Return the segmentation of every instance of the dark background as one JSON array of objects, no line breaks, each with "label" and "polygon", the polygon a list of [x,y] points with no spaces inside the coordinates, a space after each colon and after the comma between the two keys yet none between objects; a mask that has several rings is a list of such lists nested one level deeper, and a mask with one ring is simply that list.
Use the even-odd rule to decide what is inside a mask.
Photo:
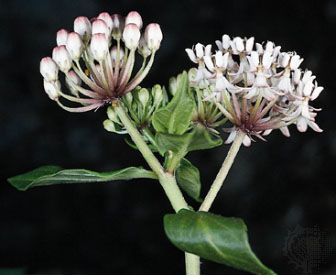
[{"label": "dark background", "polygon": [[[287,51],[295,50],[305,58],[303,66],[311,69],[317,75],[318,83],[326,88],[314,106],[323,108],[316,119],[324,132],[320,134],[311,131],[300,135],[292,126],[292,137],[288,139],[277,132],[272,133],[267,142],[258,141],[249,148],[242,149],[222,191],[215,202],[213,212],[227,216],[243,217],[248,226],[251,245],[262,260],[280,274],[304,274],[283,254],[288,234],[298,226],[305,228],[317,228],[326,235],[327,244],[334,245],[336,238],[336,202],[335,179],[336,135],[335,117],[336,84],[335,80],[336,64],[336,1],[179,1],[94,1],[0,0],[0,6],[0,177],[0,267],[12,270],[0,270],[0,274],[21,274],[19,268],[30,274],[183,274],[184,264],[183,253],[174,248],[165,237],[162,224],[163,214],[173,212],[158,183],[148,180],[102,184],[57,186],[38,188],[25,192],[18,192],[6,182],[6,178],[45,164],[57,164],[67,168],[86,168],[101,171],[106,171],[133,165],[145,165],[137,152],[124,144],[123,137],[107,133],[101,126],[106,115],[103,110],[81,114],[70,114],[57,107],[44,93],[39,68],[40,58],[51,54],[56,31],[61,28],[71,29],[75,17],[81,15],[92,17],[103,11],[125,14],[131,10],[138,10],[146,23],[159,22],[163,30],[164,40],[152,70],[143,85],[166,84],[169,77],[192,65],[183,50],[197,42],[212,43],[226,33],[232,36],[254,36],[258,42],[271,40]],[[227,145],[216,149],[190,154],[191,160],[201,169],[204,195],[227,152]],[[319,258],[325,260],[312,274],[336,275],[335,245],[332,256]],[[204,261],[202,268],[204,274],[246,274],[226,267]],[[310,255],[319,249],[313,246]]]}]

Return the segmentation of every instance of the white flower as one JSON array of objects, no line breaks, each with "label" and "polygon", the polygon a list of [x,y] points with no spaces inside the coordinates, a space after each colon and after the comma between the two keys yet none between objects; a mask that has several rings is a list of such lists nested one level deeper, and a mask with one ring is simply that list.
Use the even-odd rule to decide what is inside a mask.
[{"label": "white flower", "polygon": [[195,47],[192,48],[194,49],[185,49],[191,61],[195,63],[203,63],[206,56],[210,56],[211,54],[211,45],[209,45],[205,46],[199,43],[197,43]]},{"label": "white flower", "polygon": [[318,85],[312,72],[307,70],[303,74],[300,68],[303,58],[294,52],[281,52],[281,48],[270,41],[264,44],[256,43],[254,48],[254,37],[248,38],[235,37],[231,40],[228,35],[223,35],[221,41],[216,41],[219,50],[212,54],[210,44],[206,47],[198,43],[194,49],[185,49],[191,61],[197,64],[197,68],[192,68],[189,73],[191,87],[202,91],[204,100],[215,101],[216,105],[220,110],[233,125],[227,143],[231,143],[238,131],[244,131],[248,137],[245,141],[245,145],[250,144],[254,135],[263,140],[263,135],[269,135],[274,129],[278,129],[286,136],[290,136],[288,125],[295,124],[299,131],[305,131],[309,127],[318,132],[322,131],[314,121],[319,110],[310,106],[310,102],[315,100],[324,89]]},{"label": "white flower", "polygon": [[245,53],[249,53],[252,51],[254,44],[254,37],[250,37],[249,39],[245,38],[243,41],[243,39],[239,37],[235,37],[230,43],[233,55],[234,54],[239,54],[245,52]]}]

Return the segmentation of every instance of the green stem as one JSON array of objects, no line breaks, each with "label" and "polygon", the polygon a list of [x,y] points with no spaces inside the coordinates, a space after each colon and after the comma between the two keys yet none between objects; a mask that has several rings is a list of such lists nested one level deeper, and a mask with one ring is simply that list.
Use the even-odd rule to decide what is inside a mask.
[{"label": "green stem", "polygon": [[185,253],[185,259],[186,271],[186,275],[199,275],[201,274],[200,269],[200,257],[196,255],[188,253]]},{"label": "green stem", "polygon": [[[137,146],[139,150],[153,171],[158,175],[159,181],[175,211],[177,212],[181,209],[185,208],[188,209],[188,205],[183,196],[176,182],[175,178],[172,174],[165,172],[162,166],[150,149],[144,140],[142,136],[130,119],[120,102],[113,102],[112,106],[116,112],[119,118],[125,127],[133,141]],[[200,258],[197,256],[189,253],[185,253],[186,271],[186,275],[200,275]]]},{"label": "green stem", "polygon": [[242,143],[244,138],[246,134],[239,130],[234,141],[230,148],[228,153],[211,187],[202,204],[199,209],[199,211],[207,211],[209,210],[217,195],[220,190],[229,171],[233,163]]},{"label": "green stem", "polygon": [[131,138],[136,145],[146,161],[152,170],[156,173],[163,188],[165,192],[175,211],[177,212],[181,209],[184,208],[188,209],[188,205],[185,200],[176,182],[175,177],[171,174],[165,172],[162,166],[158,160],[154,155],[144,140],[142,136],[131,120],[121,104],[121,102],[113,102],[112,106],[116,112],[120,120],[123,124]]}]

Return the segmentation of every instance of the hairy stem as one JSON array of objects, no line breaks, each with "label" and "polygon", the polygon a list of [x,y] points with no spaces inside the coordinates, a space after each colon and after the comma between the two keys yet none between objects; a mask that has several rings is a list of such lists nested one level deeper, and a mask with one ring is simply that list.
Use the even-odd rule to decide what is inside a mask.
[{"label": "hairy stem", "polygon": [[229,171],[233,163],[242,143],[244,138],[246,134],[241,131],[240,130],[237,134],[235,139],[229,150],[229,151],[211,187],[202,204],[199,209],[199,211],[207,211],[209,210],[217,195],[220,190]]}]

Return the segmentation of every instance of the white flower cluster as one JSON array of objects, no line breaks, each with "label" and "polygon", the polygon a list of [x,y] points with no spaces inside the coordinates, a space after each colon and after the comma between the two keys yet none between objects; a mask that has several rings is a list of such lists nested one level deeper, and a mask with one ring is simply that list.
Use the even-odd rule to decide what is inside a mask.
[{"label": "white flower cluster", "polygon": [[189,76],[191,85],[195,88],[203,91],[204,99],[215,102],[217,106],[232,123],[233,127],[226,130],[231,133],[226,142],[230,144],[234,139],[238,130],[243,131],[247,134],[244,142],[246,146],[250,145],[253,135],[263,139],[263,136],[268,134],[274,129],[280,129],[284,135],[289,136],[288,124],[296,124],[298,131],[306,132],[308,126],[318,132],[322,131],[315,122],[316,112],[320,110],[309,105],[311,101],[315,100],[324,88],[317,85],[312,71],[299,69],[303,59],[294,52],[281,52],[281,46],[276,46],[272,41],[264,44],[254,43],[254,38],[244,38],[236,37],[232,39],[227,35],[223,35],[222,40],[216,42],[218,49],[213,54],[211,45],[205,46],[199,43],[192,49],[185,49],[192,62],[197,63],[197,68],[190,69]]},{"label": "white flower cluster", "polygon": [[[163,36],[159,25],[155,23],[149,24],[142,35],[141,30],[143,23],[140,14],[132,10],[125,18],[117,14],[110,15],[106,12],[100,13],[97,17],[90,20],[86,17],[81,16],[74,19],[74,32],[69,32],[63,29],[57,32],[56,42],[57,46],[53,49],[52,56],[43,58],[40,63],[40,71],[44,79],[44,89],[51,99],[56,101],[63,109],[72,112],[83,112],[95,109],[120,97],[133,90],[147,75],[153,63],[155,53],[159,48]],[[136,50],[143,58],[143,64],[137,73],[131,79],[136,57]],[[71,94],[61,92],[61,83],[59,79],[59,70],[65,74],[65,82]],[[60,98],[79,104],[79,107],[67,107],[60,102]]]}]

